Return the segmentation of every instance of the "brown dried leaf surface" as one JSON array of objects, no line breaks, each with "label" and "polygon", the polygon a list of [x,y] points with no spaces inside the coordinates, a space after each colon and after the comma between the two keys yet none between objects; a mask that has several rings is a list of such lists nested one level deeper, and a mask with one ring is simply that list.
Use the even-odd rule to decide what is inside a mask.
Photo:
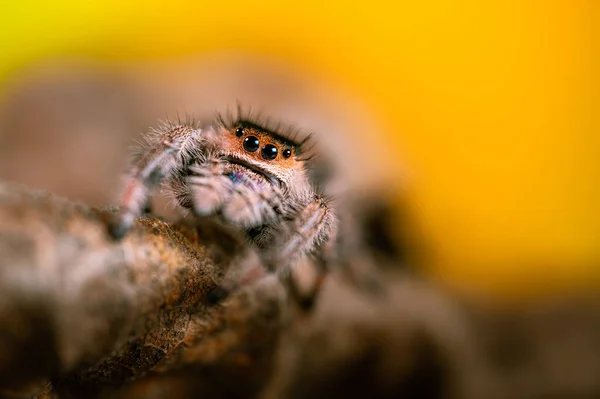
[{"label": "brown dried leaf surface", "polygon": [[[220,306],[211,311],[204,305],[206,296],[222,277],[224,268],[215,267],[214,258],[227,265],[243,249],[241,243],[220,231],[220,243],[227,242],[226,251],[214,245],[198,245],[198,234],[184,226],[180,230],[152,217],[140,219],[131,233],[123,242],[115,243],[107,235],[104,220],[110,216],[110,211],[99,211],[47,194],[31,191],[17,185],[1,184],[0,189],[0,293],[0,385],[9,390],[52,377],[60,390],[86,390],[88,384],[116,385],[142,375],[153,368],[167,369],[177,363],[196,362],[197,356],[210,364],[238,343],[243,332],[234,327],[248,318],[243,312],[227,317],[219,314]],[[183,355],[181,348],[192,345],[200,347]],[[277,306],[265,318],[278,318]]]}]

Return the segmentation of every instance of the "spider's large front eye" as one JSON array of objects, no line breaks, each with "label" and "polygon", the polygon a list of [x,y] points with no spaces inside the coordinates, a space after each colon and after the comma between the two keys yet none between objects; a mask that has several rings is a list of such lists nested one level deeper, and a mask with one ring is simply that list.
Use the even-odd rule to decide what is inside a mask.
[{"label": "spider's large front eye", "polygon": [[260,143],[259,139],[257,137],[253,136],[249,136],[244,139],[243,144],[244,149],[249,152],[254,152],[258,150]]},{"label": "spider's large front eye", "polygon": [[271,144],[266,144],[263,148],[261,152],[261,155],[263,159],[268,160],[272,160],[276,158],[277,156],[278,151],[277,147]]},{"label": "spider's large front eye", "polygon": [[245,132],[243,127],[238,127],[235,132],[235,134],[238,138],[239,137],[243,136]]}]

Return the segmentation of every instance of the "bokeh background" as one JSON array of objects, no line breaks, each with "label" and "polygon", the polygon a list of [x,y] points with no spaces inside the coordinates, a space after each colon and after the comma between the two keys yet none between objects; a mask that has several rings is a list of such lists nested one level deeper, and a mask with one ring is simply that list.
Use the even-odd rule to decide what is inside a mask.
[{"label": "bokeh background", "polygon": [[600,139],[594,105],[599,87],[594,75],[593,20],[598,14],[593,0],[450,1],[358,2],[199,1],[25,0],[0,3],[0,178],[14,180],[99,206],[113,202],[131,142],[161,117],[192,114],[201,120],[240,101],[269,115],[320,133],[319,138],[329,143],[347,178],[360,190],[374,192],[388,187],[409,214],[398,222],[419,251],[419,262],[429,275],[454,288],[492,298],[519,299],[592,291],[600,287]]}]

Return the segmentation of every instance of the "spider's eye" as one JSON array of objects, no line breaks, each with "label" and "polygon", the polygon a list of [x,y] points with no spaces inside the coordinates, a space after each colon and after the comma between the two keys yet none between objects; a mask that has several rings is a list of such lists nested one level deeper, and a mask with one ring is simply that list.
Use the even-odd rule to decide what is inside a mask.
[{"label": "spider's eye", "polygon": [[290,157],[292,152],[291,151],[290,149],[285,149],[282,154],[284,158],[288,158]]},{"label": "spider's eye", "polygon": [[238,127],[235,132],[235,134],[238,138],[239,137],[243,136],[245,132],[243,127]]},{"label": "spider's eye", "polygon": [[277,156],[278,151],[277,147],[271,144],[266,144],[263,148],[261,152],[261,155],[263,159],[268,160],[272,160],[276,158]]},{"label": "spider's eye", "polygon": [[[255,152],[259,148],[260,142],[258,138],[254,136],[249,136],[244,139],[243,144],[244,149],[249,152]],[[237,130],[236,133],[237,135]]]}]

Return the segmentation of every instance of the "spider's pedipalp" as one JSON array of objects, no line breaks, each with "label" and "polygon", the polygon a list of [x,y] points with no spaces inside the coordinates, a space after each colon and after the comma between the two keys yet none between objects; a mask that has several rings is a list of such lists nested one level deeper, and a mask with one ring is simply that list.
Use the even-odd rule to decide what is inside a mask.
[{"label": "spider's pedipalp", "polygon": [[232,194],[224,205],[222,211],[222,215],[225,220],[245,228],[251,228],[269,223],[275,222],[280,215],[284,199],[282,191],[279,186],[274,184],[264,187],[259,184],[254,180],[246,176],[238,177],[234,176],[235,181],[232,187]]},{"label": "spider's pedipalp", "polygon": [[206,157],[204,162],[195,164],[188,168],[186,181],[189,188],[190,196],[190,206],[196,215],[203,216],[212,214],[219,210],[225,199],[231,195],[231,182],[223,173],[223,169],[222,160],[212,154]]},{"label": "spider's pedipalp", "polygon": [[282,191],[277,184],[266,184],[264,180],[257,180],[256,176],[252,176],[242,173],[236,172],[237,167],[233,168],[222,158],[212,154],[204,158],[203,162],[194,164],[187,169],[187,176],[183,185],[180,178],[176,175],[172,186],[173,191],[186,192],[185,200],[180,196],[179,201],[181,205],[192,209],[196,215],[201,216],[219,213],[223,220],[227,223],[244,228],[250,228],[276,221],[284,200]]}]

